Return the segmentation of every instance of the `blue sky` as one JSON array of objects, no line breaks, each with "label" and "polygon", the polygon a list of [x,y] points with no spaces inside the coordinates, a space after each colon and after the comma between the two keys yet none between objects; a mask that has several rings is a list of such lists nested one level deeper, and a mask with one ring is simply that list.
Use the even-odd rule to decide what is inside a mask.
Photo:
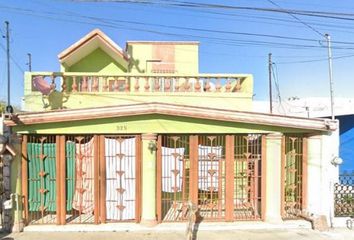
[{"label": "blue sky", "polygon": [[[181,7],[168,4],[179,1],[150,0],[155,4],[100,2],[30,0],[0,1],[0,26],[1,34],[5,33],[5,20],[9,21],[11,29],[11,73],[12,103],[19,105],[23,90],[23,71],[28,69],[27,63],[27,52],[32,54],[32,70],[37,71],[59,71],[57,54],[95,28],[99,28],[124,48],[127,40],[189,40],[200,41],[200,72],[209,73],[249,73],[254,75],[254,86],[255,99],[264,100],[268,98],[268,52],[273,54],[274,69],[282,100],[290,97],[329,96],[328,64],[324,38],[317,33],[329,33],[333,41],[333,68],[335,97],[353,97],[354,81],[354,13],[354,2],[349,0],[337,1],[321,0],[256,0],[218,1],[216,4],[252,8],[279,9],[274,3],[285,9],[341,13],[332,16],[348,19],[342,20],[325,17],[315,17],[283,13],[230,8],[206,7]],[[6,43],[5,38],[0,38],[0,99],[6,99],[6,57],[4,49]],[[188,0],[184,2],[203,3],[213,3],[217,1]],[[279,94],[274,90],[274,96]],[[294,40],[299,38],[308,40]]]}]

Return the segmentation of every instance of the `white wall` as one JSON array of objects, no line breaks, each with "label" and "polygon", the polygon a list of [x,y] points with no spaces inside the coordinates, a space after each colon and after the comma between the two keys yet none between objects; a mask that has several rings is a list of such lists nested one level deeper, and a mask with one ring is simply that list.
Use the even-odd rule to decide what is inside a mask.
[{"label": "white wall", "polygon": [[339,132],[335,131],[326,135],[319,135],[313,136],[308,139],[308,207],[307,211],[311,214],[320,215],[326,215],[329,224],[332,225],[334,213],[334,196],[333,187],[334,183],[338,181],[339,167],[332,164],[331,160],[339,154]]}]

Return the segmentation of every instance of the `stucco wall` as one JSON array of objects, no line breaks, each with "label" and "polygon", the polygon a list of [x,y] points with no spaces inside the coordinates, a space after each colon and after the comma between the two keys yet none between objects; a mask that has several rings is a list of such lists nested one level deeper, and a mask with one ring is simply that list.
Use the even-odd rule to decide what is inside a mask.
[{"label": "stucco wall", "polygon": [[308,198],[308,207],[307,211],[312,214],[319,215],[325,215],[330,225],[334,216],[334,191],[333,187],[334,183],[338,181],[339,166],[336,166],[331,163],[332,159],[339,154],[338,150],[339,140],[338,131],[323,135],[317,135],[313,136],[308,139],[308,192],[307,190]]},{"label": "stucco wall", "polygon": [[[198,44],[180,44],[176,43],[178,44],[173,44],[175,52],[175,70],[177,74],[197,74],[199,71],[198,67],[199,63],[198,48],[199,48]],[[128,43],[128,53],[132,58],[133,63],[130,72],[134,73],[151,72],[153,62],[149,62],[152,60],[159,60],[154,58],[153,51],[153,47],[160,43]]]},{"label": "stucco wall", "polygon": [[243,133],[251,133],[294,132],[306,132],[305,130],[301,130],[281,127],[277,127],[260,125],[243,123],[237,123],[204,119],[154,114],[147,114],[149,115],[144,115],[124,117],[78,121],[51,123],[22,126],[13,127],[15,132],[20,133],[53,134],[92,134],[96,133],[127,134],[136,134],[149,132],[158,133],[184,133],[188,134],[197,133],[212,133],[219,134],[228,133],[232,134]]},{"label": "stucco wall", "polygon": [[88,72],[105,73],[110,74],[114,73],[116,74],[126,72],[127,70],[122,66],[118,63],[100,48],[98,48],[92,52],[73,65],[67,68],[66,69],[67,72]]}]

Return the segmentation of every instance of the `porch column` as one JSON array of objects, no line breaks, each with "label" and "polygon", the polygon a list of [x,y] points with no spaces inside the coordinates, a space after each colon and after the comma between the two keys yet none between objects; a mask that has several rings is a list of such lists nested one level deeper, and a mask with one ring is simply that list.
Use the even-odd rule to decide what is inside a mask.
[{"label": "porch column", "polygon": [[282,133],[273,133],[266,136],[266,157],[267,161],[266,168],[266,202],[265,221],[270,222],[278,222],[282,221],[281,216],[281,170],[282,148]]},{"label": "porch column", "polygon": [[22,217],[23,213],[23,209],[21,197],[22,196],[21,169],[22,152],[21,149],[22,140],[22,136],[13,134],[11,137],[11,143],[13,147],[16,152],[16,156],[13,157],[11,164],[11,193],[10,200],[12,197],[13,202],[12,211],[12,227],[11,232],[23,232],[24,225]]},{"label": "porch column", "polygon": [[148,133],[146,134],[142,134],[142,209],[141,224],[148,226],[153,226],[157,224],[156,213],[156,158],[157,134]]}]

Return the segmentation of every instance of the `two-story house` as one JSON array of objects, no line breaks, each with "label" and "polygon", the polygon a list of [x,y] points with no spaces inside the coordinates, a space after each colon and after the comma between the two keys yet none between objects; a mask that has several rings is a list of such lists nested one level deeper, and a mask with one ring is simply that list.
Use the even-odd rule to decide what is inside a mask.
[{"label": "two-story house", "polygon": [[198,214],[203,221],[225,221],[229,222],[248,221],[279,221],[287,219],[297,219],[302,211],[331,217],[331,191],[329,186],[338,168],[330,164],[337,150],[337,138],[332,136],[337,126],[336,122],[328,120],[291,117],[252,112],[253,79],[251,74],[218,74],[198,73],[198,42],[188,42],[128,41],[124,50],[99,30],[94,30],[58,55],[61,68],[59,72],[26,72],[23,105],[25,112],[8,116],[5,122],[18,137],[17,150],[23,154],[17,154],[12,164],[12,190],[23,197],[22,206],[14,211],[15,225],[23,220],[26,225],[39,224],[52,224],[134,222],[151,225],[163,222],[185,221],[188,215],[188,201],[198,206]]}]

